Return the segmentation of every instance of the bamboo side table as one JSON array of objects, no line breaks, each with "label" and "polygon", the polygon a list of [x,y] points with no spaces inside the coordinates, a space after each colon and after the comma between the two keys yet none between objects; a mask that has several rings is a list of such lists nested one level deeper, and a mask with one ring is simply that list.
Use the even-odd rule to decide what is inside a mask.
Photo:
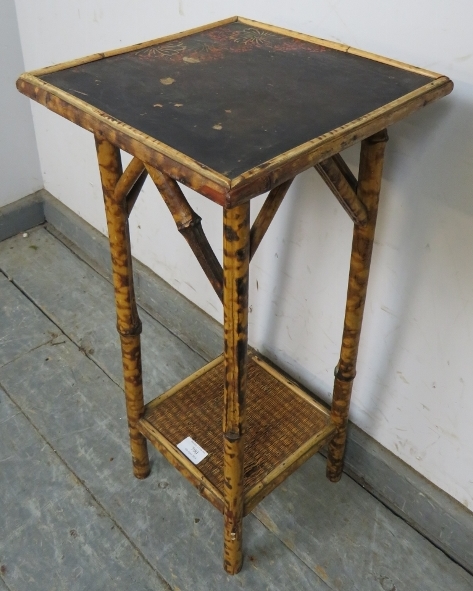
[{"label": "bamboo side table", "polygon": [[[147,439],[224,515],[224,568],[230,574],[238,573],[242,564],[242,519],[271,491],[324,444],[329,443],[327,477],[334,482],[341,477],[350,397],[353,383],[375,228],[387,127],[453,90],[452,82],[443,76],[338,44],[236,17],[185,32],[123,49],[95,55],[22,75],[17,82],[19,91],[95,134],[110,240],[119,335],[121,340],[126,402],[134,475],[144,479],[149,473]],[[313,165],[354,222],[348,291],[340,360],[336,369],[331,412],[247,348],[248,281],[249,263],[295,176]],[[224,306],[224,354],[145,406],[143,399],[140,347],[141,326],[134,293],[128,218],[148,174],[152,179]],[[201,220],[185,200],[178,181],[223,207],[223,270],[201,228]],[[347,167],[338,152],[361,140],[361,153],[358,180]],[[269,190],[269,194],[251,229],[249,221],[250,199]],[[134,158],[123,173],[119,150],[129,152]]]}]

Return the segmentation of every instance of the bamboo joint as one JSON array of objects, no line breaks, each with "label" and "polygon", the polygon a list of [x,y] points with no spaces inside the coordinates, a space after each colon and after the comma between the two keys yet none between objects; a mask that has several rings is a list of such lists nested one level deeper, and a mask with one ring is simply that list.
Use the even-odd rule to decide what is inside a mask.
[{"label": "bamboo joint", "polygon": [[337,199],[343,208],[355,224],[359,226],[365,226],[368,221],[368,213],[365,205],[359,198],[357,194],[358,184],[357,180],[340,155],[338,154],[318,163],[314,167]]},{"label": "bamboo joint", "polygon": [[119,323],[117,323],[117,331],[121,337],[130,336],[136,336],[141,334],[142,332],[142,324],[141,319],[138,318],[138,320],[134,325],[129,327],[130,328],[123,329]]},{"label": "bamboo joint", "polygon": [[176,181],[168,175],[145,163],[146,169],[157,188],[169,210],[172,215],[178,230],[185,238],[220,300],[223,301],[223,270],[210,245],[202,227],[200,216],[192,209]]}]

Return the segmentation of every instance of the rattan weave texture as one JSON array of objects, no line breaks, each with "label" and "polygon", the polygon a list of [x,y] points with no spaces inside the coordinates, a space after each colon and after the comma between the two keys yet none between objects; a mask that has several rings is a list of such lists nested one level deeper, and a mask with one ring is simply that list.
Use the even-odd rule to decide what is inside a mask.
[{"label": "rattan weave texture", "polygon": [[[247,422],[245,444],[245,493],[249,490],[313,436],[327,426],[330,417],[300,396],[250,358],[248,368],[247,406],[246,411]],[[208,452],[208,456],[198,465],[199,470],[223,495],[223,455],[222,424],[224,377],[223,361],[194,380],[156,406],[145,418],[174,445],[189,436]]]}]

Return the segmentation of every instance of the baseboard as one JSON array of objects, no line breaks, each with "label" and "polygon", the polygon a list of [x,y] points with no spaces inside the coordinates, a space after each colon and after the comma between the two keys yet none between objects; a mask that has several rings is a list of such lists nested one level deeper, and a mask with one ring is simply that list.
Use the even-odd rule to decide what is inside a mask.
[{"label": "baseboard", "polygon": [[[344,471],[383,503],[459,564],[473,574],[473,514],[462,505],[428,481],[358,428],[350,424]],[[54,234],[79,256],[109,280],[111,275],[108,242],[104,236],[44,190],[13,204],[0,209],[0,241],[46,221],[50,232]],[[214,358],[222,351],[222,327],[137,260],[134,265],[137,299],[143,308],[207,360]]]},{"label": "baseboard", "polygon": [[0,241],[4,240],[19,233],[41,224],[45,221],[43,204],[44,190],[39,190],[31,195],[0,208]]},{"label": "baseboard", "polygon": [[432,543],[473,575],[473,514],[463,505],[429,481],[365,433],[354,424],[350,424],[348,436],[344,471],[386,506],[402,518]]}]

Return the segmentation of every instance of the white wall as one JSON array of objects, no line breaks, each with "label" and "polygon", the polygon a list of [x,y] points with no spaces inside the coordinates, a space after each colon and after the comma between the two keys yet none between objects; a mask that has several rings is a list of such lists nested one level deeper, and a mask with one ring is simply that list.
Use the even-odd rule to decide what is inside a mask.
[{"label": "white wall", "polygon": [[[471,361],[473,325],[473,51],[470,27],[473,16],[472,0],[431,0],[384,2],[369,0],[257,0],[223,1],[85,0],[79,4],[54,0],[38,3],[16,0],[26,67],[31,69],[181,30],[234,14],[239,14],[366,49],[449,75],[457,84],[453,94],[391,128],[369,294],[351,417],[359,426],[433,482],[473,510],[473,430],[473,365]],[[253,262],[251,276],[250,342],[328,400],[340,345],[351,236],[349,219],[312,169],[298,177]],[[33,115],[46,188],[105,234],[105,224],[92,137],[87,133],[36,104]],[[153,187],[147,184],[131,218],[133,248],[136,256],[210,314],[221,320],[221,306]],[[204,227],[217,252],[221,255],[221,208],[187,191],[192,204],[203,217]],[[344,156],[356,168],[358,151],[352,148]],[[254,200],[255,212],[263,200]]]},{"label": "white wall", "polygon": [[0,177],[1,181],[0,196],[0,207],[25,196],[43,187],[30,105],[28,100],[16,91],[15,82],[19,74],[23,71],[24,67],[14,0],[1,0],[0,5],[0,160]]}]

